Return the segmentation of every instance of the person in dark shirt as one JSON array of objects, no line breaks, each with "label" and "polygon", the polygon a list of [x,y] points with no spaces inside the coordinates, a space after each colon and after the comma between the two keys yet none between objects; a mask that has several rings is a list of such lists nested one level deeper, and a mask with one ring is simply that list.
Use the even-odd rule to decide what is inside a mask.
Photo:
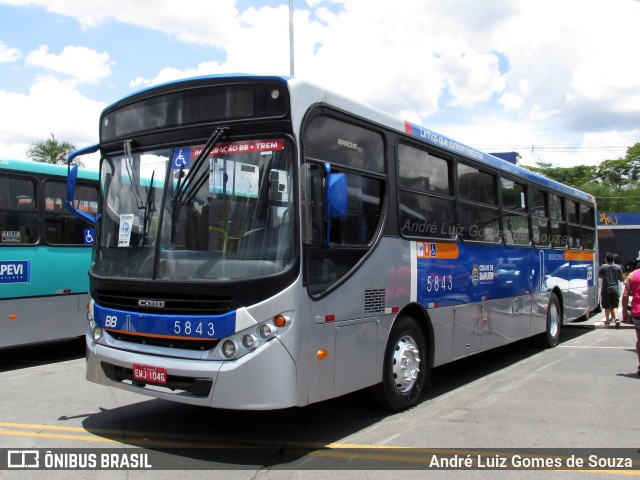
[{"label": "person in dark shirt", "polygon": [[620,299],[619,286],[619,282],[624,282],[624,278],[622,268],[618,265],[614,263],[614,254],[608,252],[605,257],[605,263],[600,267],[599,274],[601,282],[601,303],[605,313],[605,324],[609,324],[613,321],[617,321],[617,312]]},{"label": "person in dark shirt", "polygon": [[[623,321],[626,323],[633,323],[636,335],[636,351],[639,363],[637,373],[640,377],[640,274],[640,270],[635,270],[630,272],[625,282],[625,289],[622,298],[621,307],[623,311]],[[631,303],[629,306],[629,298],[631,298]]]}]

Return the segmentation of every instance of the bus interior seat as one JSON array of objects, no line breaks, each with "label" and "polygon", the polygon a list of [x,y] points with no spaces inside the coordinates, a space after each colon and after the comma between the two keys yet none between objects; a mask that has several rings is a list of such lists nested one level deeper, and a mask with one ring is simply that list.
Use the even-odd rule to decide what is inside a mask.
[{"label": "bus interior seat", "polygon": [[291,233],[292,226],[288,211],[282,215],[278,226],[257,228],[246,232],[240,239],[238,245],[238,254],[240,258],[266,260],[273,260],[285,258],[291,247]]}]

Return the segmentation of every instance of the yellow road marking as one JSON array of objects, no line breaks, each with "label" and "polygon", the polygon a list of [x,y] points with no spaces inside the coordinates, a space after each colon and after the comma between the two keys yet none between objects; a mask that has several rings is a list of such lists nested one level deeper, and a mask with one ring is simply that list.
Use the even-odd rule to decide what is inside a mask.
[{"label": "yellow road marking", "polygon": [[[114,444],[123,442],[133,445],[151,447],[178,448],[196,448],[226,450],[263,450],[266,446],[276,449],[281,449],[284,454],[300,455],[302,449],[305,456],[333,458],[402,462],[418,464],[428,464],[431,460],[429,454],[446,455],[509,455],[502,452],[496,452],[470,450],[367,445],[363,444],[279,441],[261,439],[236,439],[228,437],[211,437],[180,434],[171,434],[159,432],[125,431],[113,429],[86,429],[82,427],[58,426],[35,424],[0,422],[0,436],[9,436],[83,441]],[[578,473],[594,473],[640,477],[640,470],[592,470],[586,469],[564,470],[556,470]],[[522,457],[539,455],[522,453]],[[114,438],[102,438],[99,434],[110,436]],[[368,450],[373,453],[363,453],[362,450]],[[161,437],[168,440],[155,440]]]}]

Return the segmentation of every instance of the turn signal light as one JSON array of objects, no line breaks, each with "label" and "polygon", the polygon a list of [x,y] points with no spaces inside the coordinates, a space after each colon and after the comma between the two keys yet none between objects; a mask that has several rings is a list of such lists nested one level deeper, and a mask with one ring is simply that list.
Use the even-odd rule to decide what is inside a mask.
[{"label": "turn signal light", "polygon": [[327,350],[322,349],[318,351],[316,356],[318,360],[322,360],[328,357],[329,353]]},{"label": "turn signal light", "polygon": [[286,324],[286,319],[283,315],[279,315],[274,318],[274,325],[280,328],[284,327]]}]

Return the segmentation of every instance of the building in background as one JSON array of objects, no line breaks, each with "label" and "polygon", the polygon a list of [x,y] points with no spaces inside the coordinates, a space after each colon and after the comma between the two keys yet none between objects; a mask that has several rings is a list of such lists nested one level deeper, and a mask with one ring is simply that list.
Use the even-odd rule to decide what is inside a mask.
[{"label": "building in background", "polygon": [[599,256],[600,255],[602,262],[607,251],[619,254],[623,264],[640,257],[640,212],[622,212],[618,213],[608,212],[599,212],[597,219]]}]

